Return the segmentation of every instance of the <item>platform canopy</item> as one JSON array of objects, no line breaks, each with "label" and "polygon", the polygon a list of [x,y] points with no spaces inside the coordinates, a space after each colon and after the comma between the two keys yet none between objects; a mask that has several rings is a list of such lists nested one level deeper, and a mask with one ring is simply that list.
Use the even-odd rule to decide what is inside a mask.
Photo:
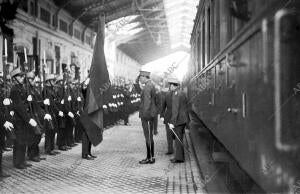
[{"label": "platform canopy", "polygon": [[164,56],[178,50],[183,50],[189,52],[189,46],[190,36],[193,25],[193,20],[195,17],[199,0],[53,0],[60,9],[64,9],[70,13],[75,19],[80,21],[87,26],[97,30],[97,25],[98,17],[101,13],[105,13],[106,17],[106,22],[107,32],[114,36],[116,40],[118,48],[142,64],[146,63]]}]

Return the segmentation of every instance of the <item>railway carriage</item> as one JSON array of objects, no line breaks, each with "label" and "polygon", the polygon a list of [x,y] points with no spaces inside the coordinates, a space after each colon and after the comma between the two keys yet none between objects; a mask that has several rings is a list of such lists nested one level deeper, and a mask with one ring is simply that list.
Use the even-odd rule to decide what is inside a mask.
[{"label": "railway carriage", "polygon": [[213,135],[228,151],[242,169],[266,192],[289,192],[293,193],[300,192],[300,64],[300,1],[296,0],[202,0],[199,4],[191,39],[191,63],[189,67],[189,82],[188,94],[192,109],[198,119],[202,120]]}]

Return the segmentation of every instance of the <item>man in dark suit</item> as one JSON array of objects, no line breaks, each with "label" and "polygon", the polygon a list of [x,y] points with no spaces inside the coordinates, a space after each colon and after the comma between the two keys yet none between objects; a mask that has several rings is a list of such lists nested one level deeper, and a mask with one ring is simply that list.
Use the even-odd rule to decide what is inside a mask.
[{"label": "man in dark suit", "polygon": [[178,79],[174,78],[173,79],[169,79],[170,89],[173,94],[172,97],[172,111],[171,118],[169,124],[170,129],[174,131],[176,135],[175,142],[175,153],[174,158],[170,160],[173,163],[180,163],[184,162],[184,153],[183,140],[185,127],[187,126],[189,122],[188,111],[188,107],[186,95],[181,91],[180,90],[180,83]]},{"label": "man in dark suit", "polygon": [[[140,71],[139,78],[138,76],[137,82],[135,85],[137,91],[141,91],[141,101],[139,111],[139,116],[141,119],[144,134],[146,142],[147,153],[147,157],[139,162],[141,164],[151,164],[155,163],[154,152],[154,144],[153,137],[154,127],[152,127],[152,123],[154,122],[154,118],[157,114],[157,108],[155,104],[155,98],[156,94],[154,85],[150,79],[150,72],[146,71]],[[139,86],[138,80],[142,84],[144,85],[142,90]]]},{"label": "man in dark suit", "polygon": [[171,118],[172,114],[172,98],[173,92],[169,91],[169,88],[168,90],[162,91],[161,97],[162,99],[161,107],[161,111],[160,116],[163,121],[165,125],[167,140],[168,150],[166,154],[167,155],[173,154],[174,151],[173,146],[173,139],[174,134],[173,133],[170,129],[168,123],[170,123]]}]

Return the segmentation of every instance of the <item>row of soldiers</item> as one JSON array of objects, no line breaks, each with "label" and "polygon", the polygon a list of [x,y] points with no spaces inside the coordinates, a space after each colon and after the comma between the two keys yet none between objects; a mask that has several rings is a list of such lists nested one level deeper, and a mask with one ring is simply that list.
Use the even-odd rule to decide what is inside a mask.
[{"label": "row of soldiers", "polygon": [[[0,117],[0,143],[2,146],[0,153],[0,177],[6,177],[7,175],[1,171],[2,151],[5,145],[5,140],[13,139],[13,164],[15,168],[24,169],[33,165],[26,162],[26,152],[29,161],[39,162],[45,158],[41,157],[39,146],[42,136],[45,136],[44,150],[46,155],[55,155],[61,153],[56,150],[66,151],[77,145],[81,140],[84,129],[80,123],[80,116],[84,108],[84,101],[82,93],[82,84],[77,80],[71,81],[67,73],[64,76],[46,75],[43,84],[38,80],[33,72],[23,73],[19,67],[10,73],[10,80],[3,81],[3,76],[0,80],[1,85],[1,91],[0,102],[1,100],[0,110],[3,114]],[[138,109],[140,99],[138,94],[125,85],[121,86],[117,86],[113,85],[109,91],[109,95],[105,96],[103,108],[104,112],[104,127],[110,126],[116,124],[120,120],[124,120],[124,124],[128,124],[128,116]]]}]

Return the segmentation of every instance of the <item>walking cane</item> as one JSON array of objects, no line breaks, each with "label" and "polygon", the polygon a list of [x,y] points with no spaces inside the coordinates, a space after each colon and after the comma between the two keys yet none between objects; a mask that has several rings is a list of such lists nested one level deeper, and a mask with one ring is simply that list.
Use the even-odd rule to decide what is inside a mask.
[{"label": "walking cane", "polygon": [[191,153],[187,146],[184,145],[184,144],[179,138],[173,129],[174,128],[171,128],[169,123],[168,122],[169,128],[178,140],[180,142],[184,149],[185,149],[190,153]]}]

